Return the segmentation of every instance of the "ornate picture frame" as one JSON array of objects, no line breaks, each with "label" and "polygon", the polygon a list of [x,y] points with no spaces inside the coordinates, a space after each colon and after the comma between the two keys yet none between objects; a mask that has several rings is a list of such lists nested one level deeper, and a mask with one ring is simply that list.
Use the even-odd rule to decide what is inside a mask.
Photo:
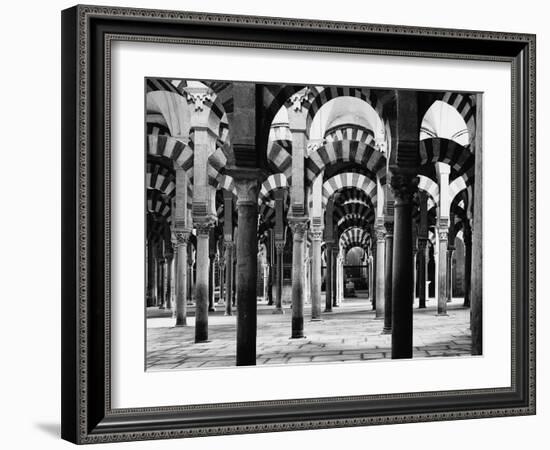
[{"label": "ornate picture frame", "polygon": [[[535,414],[535,36],[528,34],[427,28],[340,22],[90,6],[78,6],[62,11],[62,438],[78,444],[353,426]],[[110,260],[111,172],[111,44],[121,41],[176,45],[181,44],[323,52],[404,57],[506,62],[511,65],[511,231],[512,259],[511,300],[511,384],[505,387],[304,398],[113,409],[111,399],[113,361],[111,357],[111,264]]]}]

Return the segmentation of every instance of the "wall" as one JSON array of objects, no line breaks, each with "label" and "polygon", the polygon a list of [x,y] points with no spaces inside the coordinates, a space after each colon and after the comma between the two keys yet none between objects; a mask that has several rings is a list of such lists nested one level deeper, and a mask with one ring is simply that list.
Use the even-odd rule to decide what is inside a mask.
[{"label": "wall", "polygon": [[[0,31],[2,35],[2,138],[0,145],[2,156],[3,216],[2,227],[2,309],[0,328],[2,346],[0,380],[0,408],[3,424],[0,439],[3,448],[40,448],[44,450],[69,448],[70,444],[59,440],[60,355],[60,269],[60,110],[60,9],[73,5],[71,1],[54,0],[47,2],[10,2],[3,5]],[[334,2],[279,0],[275,2],[176,0],[109,0],[106,4],[249,14],[360,21],[443,27],[455,27],[538,33],[538,124],[549,123],[548,92],[550,35],[543,3],[535,0],[490,2],[465,0],[447,5],[438,1],[409,1],[361,2],[350,0]],[[170,448],[203,449],[211,448],[242,449],[271,449],[311,447],[328,450],[336,447],[391,449],[402,445],[409,449],[447,449],[480,448],[490,444],[493,448],[508,449],[531,445],[538,449],[537,440],[543,438],[543,427],[549,423],[548,365],[550,354],[545,343],[550,341],[549,327],[539,327],[538,392],[539,416],[451,422],[222,437],[190,440],[120,444],[115,448],[156,449]],[[548,217],[548,208],[539,201],[539,255],[550,247],[541,225]],[[550,163],[542,144],[548,139],[548,126],[539,128],[539,173]],[[540,282],[538,318],[550,316],[546,290]],[[549,176],[539,182],[539,199],[549,187]],[[548,272],[548,263],[540,256],[538,266],[542,275]]]}]

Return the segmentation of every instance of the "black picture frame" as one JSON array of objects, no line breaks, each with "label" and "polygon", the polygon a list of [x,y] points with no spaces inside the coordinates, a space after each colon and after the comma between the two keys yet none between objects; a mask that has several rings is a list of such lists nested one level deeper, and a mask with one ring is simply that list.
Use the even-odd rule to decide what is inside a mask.
[{"label": "black picture frame", "polygon": [[[429,28],[183,12],[78,5],[62,12],[62,437],[76,444],[321,428],[535,414],[535,35],[527,34]],[[411,56],[510,62],[512,67],[512,240],[515,269],[512,284],[512,382],[510,387],[457,391],[287,400],[173,407],[157,407],[119,410],[111,409],[109,380],[110,374],[110,275],[108,263],[109,229],[106,220],[110,213],[108,190],[110,175],[108,146],[109,134],[109,73],[110,43],[115,39],[178,43],[183,40],[220,45]]]}]

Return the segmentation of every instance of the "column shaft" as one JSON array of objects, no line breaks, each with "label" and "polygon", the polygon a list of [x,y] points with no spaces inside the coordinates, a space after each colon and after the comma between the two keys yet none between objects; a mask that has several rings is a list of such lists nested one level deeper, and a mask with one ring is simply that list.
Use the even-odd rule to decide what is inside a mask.
[{"label": "column shaft", "polygon": [[447,256],[448,234],[446,228],[438,231],[439,235],[438,263],[438,275],[437,310],[437,315],[447,315]]},{"label": "column shaft", "polygon": [[225,280],[226,284],[225,303],[225,315],[230,316],[232,315],[232,302],[233,280],[233,242],[225,242],[225,263],[226,269]]},{"label": "column shaft", "polygon": [[427,272],[426,268],[427,260],[427,243],[425,239],[419,239],[418,248],[418,278],[419,308],[426,308],[426,285],[427,277],[426,279]]},{"label": "column shaft", "polygon": [[394,174],[391,180],[391,185],[395,196],[394,214],[393,256],[392,277],[392,359],[407,358],[412,358],[413,332],[413,276],[414,270],[413,266],[412,211],[413,206],[412,197],[416,189],[418,179],[399,174]]},{"label": "column shaft", "polygon": [[376,261],[376,279],[375,283],[376,287],[376,311],[375,315],[377,319],[381,319],[384,317],[385,297],[385,231],[382,226],[377,228],[376,234],[377,238]]},{"label": "column shaft", "polygon": [[202,224],[197,226],[196,272],[195,299],[195,343],[208,341],[208,315],[209,293],[209,232],[210,224]]},{"label": "column shaft", "polygon": [[325,250],[326,265],[325,284],[325,312],[332,312],[332,251],[333,243],[327,243]]},{"label": "column shaft", "polygon": [[393,263],[393,245],[394,247],[393,238],[393,224],[387,222],[386,226],[385,247],[385,270],[384,315],[384,321],[383,334],[390,334],[392,330],[392,285]]},{"label": "column shaft", "polygon": [[284,242],[276,242],[276,287],[275,308],[273,312],[282,314],[283,312],[282,302],[283,288],[283,256]]},{"label": "column shaft", "polygon": [[315,230],[312,234],[312,256],[311,279],[311,320],[319,320],[321,316],[321,245],[322,231]]},{"label": "column shaft", "polygon": [[303,271],[304,267],[303,260],[304,237],[307,225],[305,219],[295,221],[290,224],[293,234],[293,253],[292,276],[292,303],[291,338],[304,338],[304,321],[303,312],[304,308],[303,285]]},{"label": "column shaft", "polygon": [[188,272],[188,268],[187,245],[189,233],[180,232],[176,232],[177,245],[176,250],[176,327],[184,326],[187,324],[186,319],[187,314]]}]

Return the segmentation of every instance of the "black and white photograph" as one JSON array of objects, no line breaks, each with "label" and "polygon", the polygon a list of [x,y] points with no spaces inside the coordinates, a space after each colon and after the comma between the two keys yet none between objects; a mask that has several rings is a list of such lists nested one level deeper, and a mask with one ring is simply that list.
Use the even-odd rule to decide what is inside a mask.
[{"label": "black and white photograph", "polygon": [[483,355],[482,292],[482,226],[483,92],[415,90],[370,86],[346,86],[329,86],[149,77],[144,82],[145,109],[145,145],[146,171],[144,175],[145,269],[144,304],[146,311],[145,353],[146,372],[227,367],[354,362],[367,364],[372,360],[475,357]]}]

